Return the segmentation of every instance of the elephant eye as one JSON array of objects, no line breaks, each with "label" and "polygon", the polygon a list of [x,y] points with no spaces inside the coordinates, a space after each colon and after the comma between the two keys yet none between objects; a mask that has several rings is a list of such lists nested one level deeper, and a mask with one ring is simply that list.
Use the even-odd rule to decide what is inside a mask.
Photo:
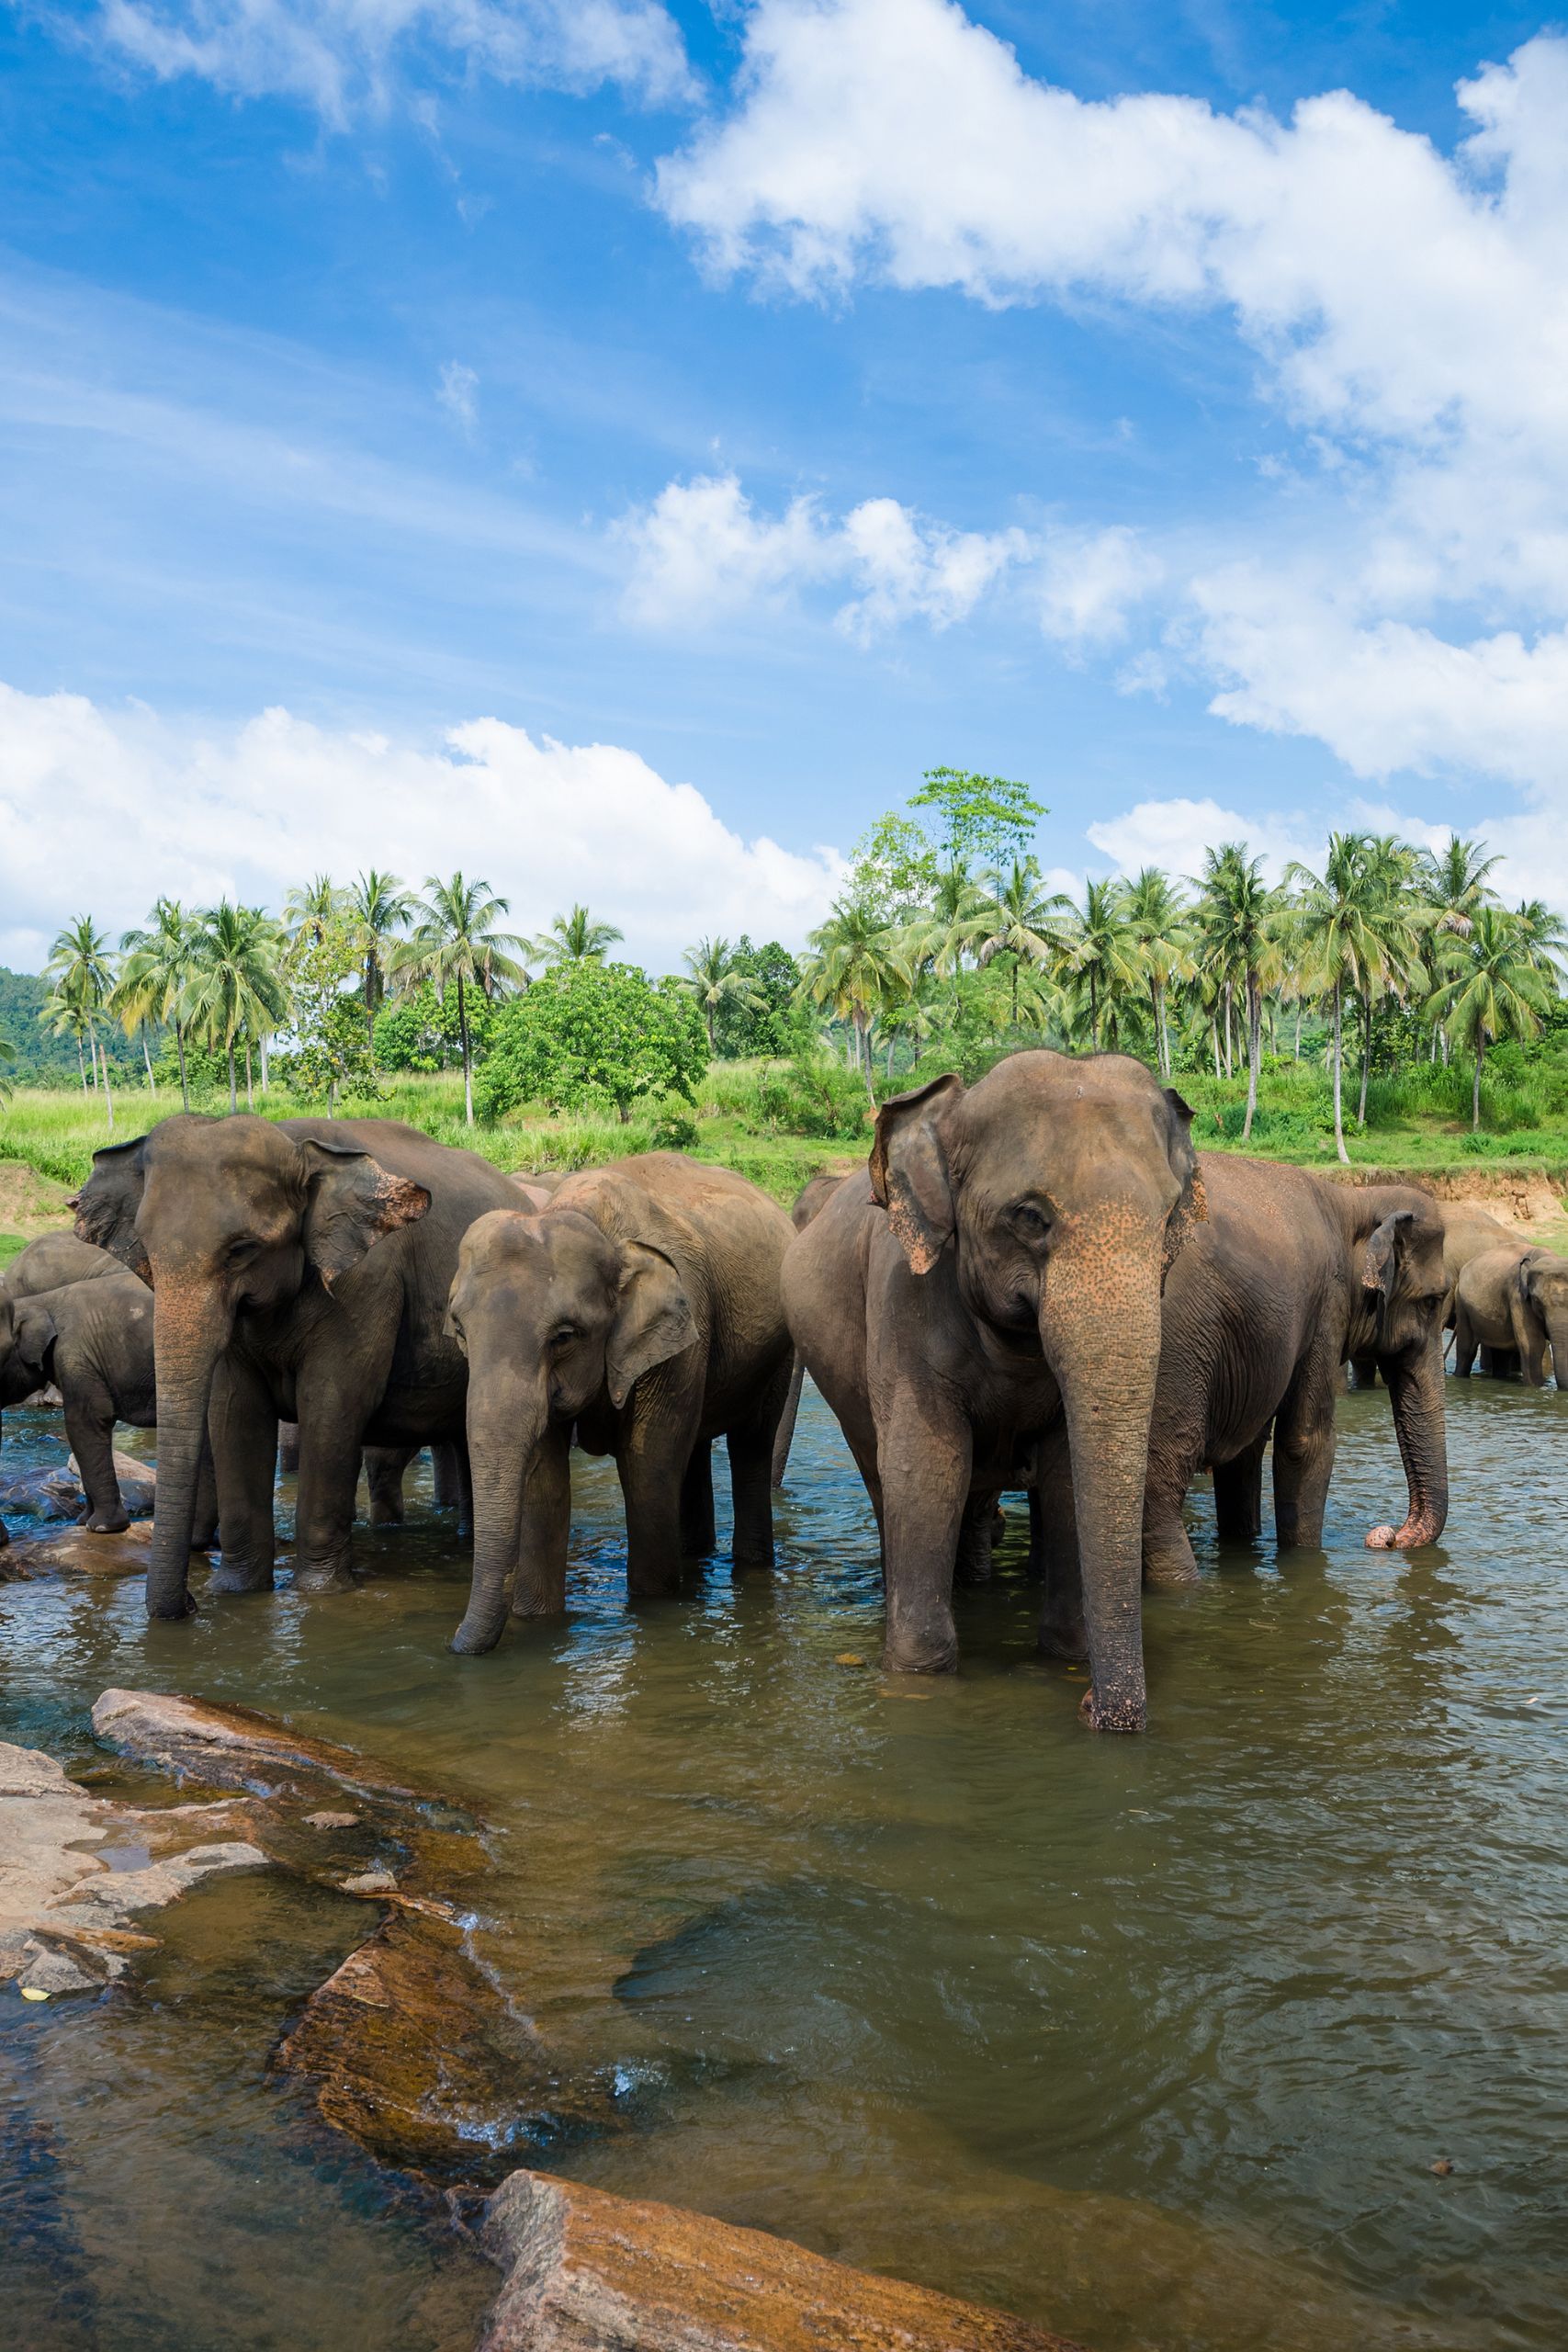
[{"label": "elephant eye", "polygon": [[1050,1221],[1033,1203],[1024,1202],[1017,1204],[1012,1213],[1014,1226],[1029,1239],[1040,1239],[1050,1230]]},{"label": "elephant eye", "polygon": [[570,1323],[564,1323],[557,1328],[551,1335],[550,1344],[552,1348],[558,1349],[581,1337],[581,1333],[580,1328]]},{"label": "elephant eye", "polygon": [[262,1245],[255,1238],[243,1237],[231,1241],[226,1251],[228,1262],[232,1265],[243,1264],[255,1257],[260,1251]]}]

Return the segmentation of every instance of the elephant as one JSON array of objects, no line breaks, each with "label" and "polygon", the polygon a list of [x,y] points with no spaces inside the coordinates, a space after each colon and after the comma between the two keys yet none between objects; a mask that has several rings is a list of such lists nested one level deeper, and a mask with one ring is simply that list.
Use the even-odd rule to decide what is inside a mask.
[{"label": "elephant", "polygon": [[1495,1354],[1517,1351],[1525,1379],[1532,1387],[1544,1385],[1549,1353],[1559,1388],[1568,1386],[1568,1258],[1514,1239],[1506,1247],[1485,1251],[1471,1259],[1460,1273],[1455,1307],[1455,1373],[1469,1377],[1478,1346]]},{"label": "elephant", "polygon": [[408,1445],[461,1435],[467,1381],[466,1363],[443,1327],[460,1238],[476,1217],[517,1198],[510,1181],[488,1161],[394,1121],[288,1120],[178,1114],[134,1141],[100,1150],[75,1204],[78,1237],[107,1248],[152,1286],[160,1434],[159,1482],[146,1606],[158,1618],[189,1611],[186,1570],[204,1432],[210,1427],[223,1549],[209,1588],[226,1594],[271,1589],[274,1567],[273,1488],[279,1419],[300,1424],[295,1585],[310,1589],[345,1587],[362,1444]]},{"label": "elephant", "polygon": [[[1300,1169],[1217,1153],[1199,1160],[1209,1216],[1171,1270],[1162,1304],[1160,1363],[1150,1430],[1142,1544],[1145,1582],[1187,1582],[1197,1574],[1181,1511],[1190,1483],[1211,1468],[1220,1534],[1251,1540],[1260,1533],[1262,1459],[1272,1430],[1276,1541],[1282,1546],[1317,1546],[1335,1453],[1335,1409],[1341,1366],[1353,1357],[1371,1360],[1387,1385],[1409,1494],[1404,1523],[1372,1529],[1368,1546],[1405,1549],[1437,1541],[1446,1521],[1448,1502],[1443,1365],[1443,1222],[1436,1201],[1412,1186],[1344,1187]],[[1069,1544],[1051,1537],[1047,1614],[1066,1648],[1077,1614]],[[1047,1528],[1059,1529],[1063,1512],[1047,1509]]]},{"label": "elephant", "polygon": [[626,1510],[628,1594],[636,1599],[674,1591],[683,1558],[713,1547],[712,1440],[726,1436],[734,1498],[734,1556],[737,1566],[773,1564],[771,1452],[789,1379],[790,1348],[778,1277],[793,1227],[778,1204],[739,1175],[671,1153],[647,1153],[569,1178],[541,1207],[484,1216],[464,1236],[446,1326],[468,1360],[468,1439],[474,1487],[475,1547],[470,1600],[452,1646],[460,1653],[488,1652],[498,1642],[509,1609],[525,1618],[563,1611],[570,1515],[570,1445],[615,1457]]},{"label": "elephant", "polygon": [[[152,1300],[143,1283],[118,1266],[110,1278],[85,1280],[18,1300],[0,1297],[0,1406],[19,1404],[47,1383],[53,1383],[62,1394],[66,1431],[87,1501],[83,1523],[92,1532],[118,1532],[130,1524],[115,1468],[113,1435],[117,1421],[147,1430],[156,1424]],[[194,1534],[198,1547],[210,1538],[217,1517],[210,1466],[206,1464],[195,1502]]]},{"label": "elephant", "polygon": [[[398,1448],[366,1446],[362,1461],[367,1480],[369,1521],[373,1526],[400,1525],[405,1519],[404,1475],[423,1449],[417,1446]],[[434,1505],[438,1509],[457,1511],[458,1535],[472,1533],[472,1504],[465,1447],[456,1441],[443,1441],[430,1446]]]},{"label": "elephant", "polygon": [[44,1292],[51,1292],[85,1280],[121,1274],[126,1269],[108,1251],[91,1246],[66,1231],[45,1234],[23,1247],[0,1277],[0,1295],[17,1300]]},{"label": "elephant", "polygon": [[1205,1213],[1188,1105],[1137,1061],[1116,1053],[1077,1057],[1042,1049],[1010,1055],[969,1090],[953,1074],[883,1103],[865,1176],[844,1182],[791,1247],[783,1273],[785,1307],[795,1342],[840,1422],[869,1490],[882,1535],[886,1605],[885,1662],[892,1670],[946,1671],[958,1662],[951,1589],[964,1525],[989,1527],[995,1495],[1030,1483],[1038,1440],[1061,1417],[1075,1476],[1090,1681],[1082,1713],[1099,1730],[1141,1731],[1147,1716],[1141,1632],[1141,1536],[1148,1437],[1160,1351],[1160,1297],[1166,1272]]},{"label": "elephant", "polygon": [[[783,1487],[801,1397],[805,1368],[804,1358],[795,1351],[790,1384],[775,1439],[771,1481],[775,1488]],[[796,1233],[806,1229],[849,1173],[855,1172],[841,1166],[818,1170],[800,1191],[791,1209],[791,1220]]]}]

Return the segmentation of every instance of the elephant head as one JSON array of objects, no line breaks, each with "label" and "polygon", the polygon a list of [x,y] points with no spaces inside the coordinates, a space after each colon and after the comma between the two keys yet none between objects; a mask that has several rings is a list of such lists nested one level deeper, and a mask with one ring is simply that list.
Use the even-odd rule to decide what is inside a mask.
[{"label": "elephant head", "polygon": [[182,1114],[164,1121],[139,1140],[96,1152],[91,1177],[74,1200],[77,1236],[109,1250],[152,1287],[159,1438],[158,1492],[146,1605],[153,1616],[181,1616],[190,1609],[186,1579],[198,1469],[214,1371],[241,1312],[283,1308],[314,1281],[330,1289],[380,1238],[423,1216],[431,1204],[425,1188],[389,1172],[356,1143],[295,1138],[275,1123],[247,1114],[220,1119]]},{"label": "elephant head", "polygon": [[536,1211],[494,1210],[477,1220],[463,1238],[445,1328],[468,1359],[468,1439],[473,1478],[475,1522],[474,1566],[469,1604],[452,1646],[464,1654],[490,1650],[504,1626],[525,1491],[547,1431],[565,1430],[603,1395],[619,1411],[639,1378],[693,1344],[697,1331],[679,1269],[662,1250],[635,1238],[614,1238],[581,1209],[547,1206]]},{"label": "elephant head", "polygon": [[914,1273],[924,1277],[950,1250],[964,1305],[1003,1350],[1041,1351],[1059,1390],[1072,1462],[1091,1682],[1085,1713],[1098,1728],[1142,1729],[1146,1709],[1141,1636],[1141,1536],[1149,1430],[1160,1350],[1160,1302],[1165,1275],[1193,1224],[1207,1216],[1186,1103],[1132,1058],[1110,1055],[1079,1059],[1041,1050],[1010,1057],[970,1091],[951,1075],[882,1107],[870,1162],[871,1182]]},{"label": "elephant head", "polygon": [[1531,1385],[1544,1385],[1548,1347],[1559,1388],[1568,1388],[1568,1259],[1540,1248],[1527,1251],[1517,1265],[1509,1288],[1510,1314],[1524,1374]]},{"label": "elephant head", "polygon": [[51,1380],[50,1353],[57,1336],[57,1328],[46,1296],[27,1297],[16,1302],[0,1293],[0,1407],[20,1405]]},{"label": "elephant head", "polygon": [[1443,1319],[1447,1291],[1444,1226],[1439,1209],[1416,1196],[1413,1204],[1394,1206],[1380,1217],[1365,1242],[1361,1259],[1362,1314],[1359,1329],[1351,1334],[1351,1352],[1373,1352],[1389,1394],[1408,1491],[1407,1517],[1400,1529],[1382,1525],[1370,1531],[1365,1540],[1371,1548],[1411,1548],[1438,1540],[1447,1521],[1448,1497],[1443,1366]]}]

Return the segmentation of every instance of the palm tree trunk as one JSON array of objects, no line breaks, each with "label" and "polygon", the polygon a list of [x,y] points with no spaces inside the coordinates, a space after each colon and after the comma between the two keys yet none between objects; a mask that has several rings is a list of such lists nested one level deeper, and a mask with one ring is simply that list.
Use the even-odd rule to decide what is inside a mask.
[{"label": "palm tree trunk", "polygon": [[367,951],[365,959],[363,978],[367,1039],[367,1053],[371,1077],[376,1078],[374,1030],[376,1008],[375,994],[376,957],[373,951]]},{"label": "palm tree trunk", "polygon": [[259,1054],[261,1088],[265,1097],[269,1091],[269,1040],[264,1033],[259,1041]]},{"label": "palm tree trunk", "polygon": [[705,1007],[707,1035],[709,1048],[710,1059],[716,1056],[716,1008],[710,1003]]},{"label": "palm tree trunk", "polygon": [[1090,1008],[1091,1015],[1091,1051],[1099,1051],[1099,1016],[1097,978],[1092,964],[1089,969]]},{"label": "palm tree trunk", "polygon": [[1358,1122],[1358,1128],[1364,1133],[1371,1048],[1372,1011],[1370,994],[1366,998],[1363,1010],[1361,1069]]},{"label": "palm tree trunk", "polygon": [[156,1088],[151,1059],[147,1035],[146,1024],[144,1023],[140,1025],[140,1035],[143,1048],[144,1063],[148,1085],[151,1093],[155,1097]]},{"label": "palm tree trunk", "polygon": [[244,1045],[244,1052],[246,1078],[247,1110],[254,1114],[254,1084],[251,1038],[247,1031]]},{"label": "palm tree trunk", "polygon": [[82,1033],[79,1028],[76,1033],[76,1041],[78,1053],[79,1069],[84,1094],[87,1094],[89,1091],[85,1062],[83,1053]]},{"label": "palm tree trunk", "polygon": [[188,1114],[190,1108],[190,1102],[183,1029],[183,1024],[175,1020],[174,1027],[180,1080],[183,1109]]},{"label": "palm tree trunk", "polygon": [[861,1069],[872,1109],[875,1111],[875,1100],[869,1042],[869,1024],[862,1009],[857,1006],[852,1015]]},{"label": "palm tree trunk", "polygon": [[1232,980],[1227,978],[1224,989],[1224,1021],[1225,1076],[1228,1080],[1234,1076],[1234,1065],[1232,1019],[1234,987]]},{"label": "palm tree trunk", "polygon": [[1248,1086],[1243,1139],[1249,1139],[1257,1106],[1260,1061],[1261,998],[1257,970],[1249,967],[1246,975],[1248,1062]]},{"label": "palm tree trunk", "polygon": [[1302,1035],[1303,1011],[1302,1000],[1298,998],[1295,1019],[1294,1046],[1294,1059],[1299,1064],[1302,1058]]},{"label": "palm tree trunk", "polygon": [[1019,1014],[1018,1006],[1019,974],[1019,958],[1015,953],[1012,959],[1011,978],[1011,1030],[1016,1033],[1018,1026]]},{"label": "palm tree trunk", "polygon": [[233,1037],[228,1040],[227,1054],[229,1082],[230,1114],[233,1114],[237,1110],[236,1062]]},{"label": "palm tree trunk", "polygon": [[1477,1031],[1472,1086],[1472,1132],[1479,1132],[1482,1074],[1484,1051],[1484,1033]]},{"label": "palm tree trunk", "polygon": [[1217,1081],[1222,1077],[1222,1067],[1217,1012],[1211,1017],[1211,1033],[1215,1078]]},{"label": "palm tree trunk", "polygon": [[466,1008],[465,982],[460,970],[457,977],[461,1047],[464,1076],[466,1124],[471,1128],[474,1124],[472,1089],[472,1074],[469,1035]]},{"label": "palm tree trunk", "polygon": [[1348,1165],[1348,1157],[1344,1139],[1342,1112],[1342,993],[1340,985],[1337,981],[1333,993],[1333,1035],[1332,1039],[1334,1117],[1337,1151],[1341,1163]]}]

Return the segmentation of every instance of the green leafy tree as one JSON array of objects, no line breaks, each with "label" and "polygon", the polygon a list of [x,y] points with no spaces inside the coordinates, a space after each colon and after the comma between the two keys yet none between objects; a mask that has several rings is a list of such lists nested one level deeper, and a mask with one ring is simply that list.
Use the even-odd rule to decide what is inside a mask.
[{"label": "green leafy tree", "polygon": [[1019,984],[1021,968],[1026,966],[1044,970],[1060,955],[1074,911],[1071,901],[1063,892],[1044,893],[1038,862],[1032,855],[1013,860],[1010,865],[991,875],[988,902],[978,920],[989,925],[976,945],[976,963],[983,969],[999,956],[1007,956],[1010,968],[1010,1026],[1016,1030],[1020,1022]]},{"label": "green leafy tree", "polygon": [[222,1053],[226,1060],[231,1114],[237,1109],[236,1049],[243,1045],[245,1054],[247,1105],[254,1108],[251,1046],[283,1025],[289,1014],[288,993],[280,969],[283,942],[277,924],[261,910],[224,901],[197,915],[188,972],[179,1002],[181,1018],[211,1051]]},{"label": "green leafy tree", "polygon": [[1262,986],[1278,969],[1276,924],[1281,896],[1264,882],[1262,858],[1249,856],[1246,842],[1232,842],[1206,851],[1197,915],[1206,948],[1226,977],[1239,972],[1244,991],[1247,1052],[1248,1084],[1243,1136],[1249,1139],[1256,1114],[1261,1059]]},{"label": "green leafy tree", "polygon": [[93,1060],[95,1080],[101,1067],[107,1126],[114,1128],[114,1108],[107,1056],[98,1054],[97,1023],[106,1012],[117,980],[116,964],[107,941],[86,914],[76,918],[58,933],[43,970],[54,988],[49,1013],[52,1026],[72,1026],[78,1039],[78,1056],[85,1036]]},{"label": "green leafy tree", "polygon": [[306,884],[290,889],[286,899],[281,929],[283,936],[292,945],[309,938],[319,940],[326,927],[342,914],[347,894],[325,874],[320,874]]},{"label": "green leafy tree", "polygon": [[1330,1007],[1335,1143],[1340,1161],[1348,1163],[1343,1131],[1343,1014],[1347,994],[1372,1003],[1393,978],[1408,977],[1415,965],[1419,933],[1411,908],[1391,906],[1391,872],[1379,842],[1365,834],[1332,832],[1321,875],[1293,861],[1285,879],[1297,889],[1294,933],[1307,983]]},{"label": "green leafy tree", "polygon": [[[183,1107],[188,1112],[190,1105],[184,1019],[179,1007],[190,968],[192,946],[191,925],[177,899],[160,897],[146,925],[125,932],[120,941],[121,963],[110,1006],[127,1028],[141,1026],[146,1054],[148,1026],[171,1028],[175,1041]],[[155,1093],[155,1082],[149,1057],[149,1082]]]},{"label": "green leafy tree", "polygon": [[888,811],[861,838],[852,853],[842,897],[882,922],[905,923],[927,906],[938,886],[939,865],[930,839],[919,821]]},{"label": "green leafy tree", "polygon": [[894,926],[853,900],[838,901],[827,922],[810,934],[812,956],[803,967],[801,987],[807,999],[852,1025],[856,1057],[871,1101],[875,1103],[868,1035],[880,1011],[901,1001],[913,986],[914,973],[903,939]]},{"label": "green leafy tree", "polygon": [[361,971],[361,1000],[370,1073],[374,1079],[376,1061],[376,1019],[387,994],[387,962],[390,944],[406,931],[412,914],[412,900],[397,876],[373,868],[361,873],[345,894],[346,910],[354,931]]},{"label": "green leafy tree", "polygon": [[1141,948],[1122,892],[1115,880],[1087,881],[1083,909],[1075,911],[1072,931],[1063,949],[1062,965],[1087,1012],[1090,1049],[1100,1051],[1102,1023],[1112,1040],[1118,1035],[1120,1010],[1129,997],[1141,995],[1145,978]]},{"label": "green leafy tree", "polygon": [[425,878],[423,898],[412,902],[412,933],[391,949],[393,970],[409,980],[432,979],[443,995],[450,987],[456,993],[464,1078],[466,1123],[474,1125],[473,1056],[468,999],[476,992],[491,1000],[526,981],[527,974],[513,952],[525,944],[517,934],[499,929],[499,919],[510,911],[510,901],[495,895],[487,880],[468,880],[459,871],[445,881],[434,876]]},{"label": "green leafy tree", "polygon": [[593,918],[585,905],[574,904],[568,914],[556,916],[548,929],[531,944],[531,955],[547,967],[573,961],[602,959],[611,946],[623,939],[624,933],[610,922]]},{"label": "green leafy tree", "polygon": [[1480,1129],[1482,1073],[1488,1046],[1511,1037],[1526,1043],[1536,1035],[1553,991],[1545,956],[1533,941],[1527,909],[1516,913],[1480,903],[1472,913],[1467,935],[1446,942],[1440,956],[1441,977],[1433,1009],[1461,1044],[1469,1046],[1473,1058],[1472,1131]]},{"label": "green leafy tree", "polygon": [[1003,867],[1025,854],[1040,819],[1049,811],[1021,782],[943,766],[926,771],[921,789],[910,797],[910,808],[934,809],[940,817],[942,862],[949,868]]},{"label": "green leafy tree", "polygon": [[762,1010],[764,1001],[748,974],[741,970],[730,943],[725,938],[703,938],[682,956],[688,974],[675,984],[697,1004],[705,1023],[710,1058],[716,1051],[716,1027],[719,1012],[728,1003],[739,1003],[754,1010]]},{"label": "green leafy tree", "polygon": [[718,1052],[726,1057],[785,1057],[797,1053],[809,1019],[796,1000],[801,971],[795,956],[775,939],[757,947],[744,933],[734,948],[733,966],[750,984],[750,997],[731,996],[719,1007],[716,1025]]},{"label": "green leafy tree", "polygon": [[11,1083],[8,1073],[16,1062],[16,1047],[8,1037],[0,1035],[0,1106],[8,1106],[11,1097]]},{"label": "green leafy tree", "polygon": [[483,1116],[492,1120],[530,1101],[570,1111],[609,1102],[624,1125],[637,1102],[673,1095],[690,1102],[708,1060],[705,1027],[696,1003],[675,984],[652,985],[637,967],[586,956],[564,959],[497,1012],[490,1051],[479,1071],[479,1100]]},{"label": "green leafy tree", "polygon": [[[378,1070],[432,1072],[461,1068],[462,1047],[456,989],[443,996],[431,981],[423,981],[388,997],[375,1017],[375,1062]],[[481,992],[468,995],[465,1008],[476,1065],[488,1049],[494,1015],[492,1004]]]},{"label": "green leafy tree", "polygon": [[1147,865],[1122,886],[1122,909],[1143,967],[1149,1001],[1156,1058],[1162,1077],[1168,1082],[1172,1073],[1168,1003],[1172,989],[1193,976],[1191,933],[1184,900],[1168,876],[1156,866]]},{"label": "green leafy tree", "polygon": [[362,1000],[350,985],[362,975],[364,934],[346,898],[320,920],[298,930],[287,956],[287,981],[296,1049],[286,1057],[288,1080],[306,1095],[326,1096],[329,1116],[335,1116],[339,1091],[346,1086],[374,1082],[372,1039],[367,1035]]}]

